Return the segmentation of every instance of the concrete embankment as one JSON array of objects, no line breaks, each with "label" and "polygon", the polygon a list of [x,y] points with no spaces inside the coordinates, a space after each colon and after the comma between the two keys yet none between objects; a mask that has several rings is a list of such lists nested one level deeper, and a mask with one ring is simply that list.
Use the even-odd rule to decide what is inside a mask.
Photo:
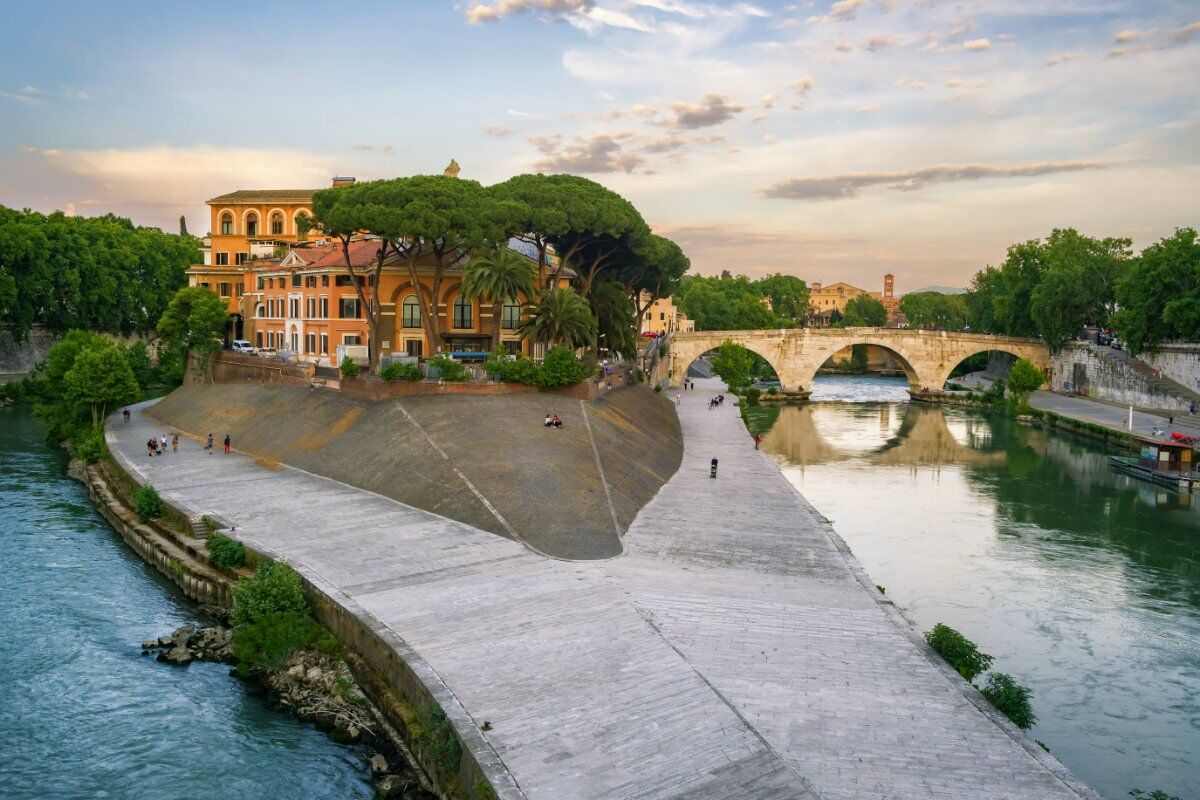
[{"label": "concrete embankment", "polygon": [[[621,553],[620,535],[679,465],[682,449],[679,422],[668,400],[641,387],[620,388],[591,403],[549,395],[415,397],[402,400],[372,401],[323,390],[273,385],[225,385],[183,386],[153,407],[151,413],[172,429],[203,437],[211,432],[218,441],[230,433],[236,449],[256,456],[265,464],[286,463],[524,543],[540,553],[563,558],[605,558]],[[552,412],[564,420],[562,429],[545,429],[543,419]],[[301,508],[308,499],[296,497]]]}]

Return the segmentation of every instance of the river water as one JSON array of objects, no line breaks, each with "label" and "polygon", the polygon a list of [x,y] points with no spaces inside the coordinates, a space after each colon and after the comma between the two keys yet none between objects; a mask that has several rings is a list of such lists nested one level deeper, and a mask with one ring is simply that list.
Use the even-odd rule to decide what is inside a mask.
[{"label": "river water", "polygon": [[64,476],[65,456],[42,443],[42,431],[26,409],[0,409],[0,639],[0,796],[7,798],[92,798],[208,800],[222,798],[370,798],[365,751],[336,744],[320,732],[270,708],[222,665],[194,663],[180,669],[140,655],[140,642],[202,619],[196,606],[139,559],[92,508],[82,485]]},{"label": "river water", "polygon": [[833,524],[871,576],[923,631],[941,621],[959,630],[996,658],[994,667],[1030,686],[1039,722],[1031,732],[1080,777],[1111,800],[1123,799],[1131,789],[1161,790],[1188,800],[1200,797],[1200,496],[1183,495],[1107,470],[1105,448],[1066,434],[1044,432],[975,410],[908,403],[904,379],[823,376],[814,383],[813,403],[779,408],[761,404],[749,414],[752,429],[767,430],[762,447],[779,462],[788,478]]}]

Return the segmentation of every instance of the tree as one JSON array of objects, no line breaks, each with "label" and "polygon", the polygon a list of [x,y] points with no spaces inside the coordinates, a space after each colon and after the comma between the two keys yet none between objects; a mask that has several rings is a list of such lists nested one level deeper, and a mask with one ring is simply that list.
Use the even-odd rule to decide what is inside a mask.
[{"label": "tree", "polygon": [[565,217],[557,232],[547,237],[561,259],[554,276],[556,282],[566,267],[576,272],[582,294],[588,296],[593,283],[604,269],[617,271],[629,260],[639,256],[639,250],[648,244],[649,228],[634,206],[618,194],[593,181],[573,175],[553,175],[548,177],[549,184],[555,187],[559,213]]},{"label": "tree", "polygon": [[487,188],[488,192],[496,203],[511,203],[507,231],[511,236],[531,244],[537,251],[537,280],[540,287],[544,288],[552,237],[564,235],[570,229],[571,211],[570,197],[563,183],[554,176],[539,174],[521,174]]},{"label": "tree", "polygon": [[157,330],[160,337],[169,348],[174,348],[186,358],[189,353],[198,354],[202,366],[206,366],[209,357],[219,352],[223,345],[223,338],[229,326],[229,316],[226,303],[207,287],[194,286],[181,288],[171,300],[158,323]]},{"label": "tree", "polygon": [[1040,388],[1045,381],[1044,373],[1027,359],[1021,358],[1016,361],[1011,368],[1007,380],[1007,388],[1013,395],[1019,409],[1027,407],[1027,398],[1030,393]]},{"label": "tree", "polygon": [[651,234],[644,248],[622,268],[619,277],[634,304],[635,328],[639,331],[648,308],[656,301],[674,294],[678,288],[682,278],[690,266],[690,261],[677,244],[667,238]]},{"label": "tree", "polygon": [[591,296],[587,299],[597,323],[596,356],[600,342],[612,353],[618,353],[631,358],[637,351],[637,339],[636,332],[638,324],[634,311],[634,304],[623,285],[615,280],[603,280],[593,285]]},{"label": "tree", "polygon": [[184,215],[180,215],[179,220],[179,237],[187,237],[189,236],[186,225],[186,219]]},{"label": "tree", "polygon": [[1112,312],[1116,297],[1115,289],[1118,277],[1128,263],[1130,240],[1113,238],[1097,239],[1081,235],[1073,229],[1056,229],[1044,242],[1036,243],[1041,252],[1039,258],[1043,266],[1039,282],[1030,295],[1030,313],[1040,335],[1055,352],[1066,342],[1074,338],[1087,324],[1104,325]]},{"label": "tree", "polygon": [[967,323],[972,330],[983,333],[1005,333],[996,316],[996,308],[998,299],[1006,290],[1000,270],[991,266],[987,266],[973,277],[971,286],[964,298],[967,309]]},{"label": "tree", "polygon": [[137,399],[139,392],[138,384],[126,358],[117,346],[104,339],[104,345],[88,347],[79,352],[72,366],[64,375],[67,401],[79,407],[86,407],[90,409],[93,428],[97,427],[110,409]]},{"label": "tree", "polygon": [[847,301],[843,314],[843,320],[845,327],[881,327],[887,324],[887,311],[882,302],[869,295],[864,294],[853,297]]},{"label": "tree", "polygon": [[811,293],[806,282],[794,276],[775,273],[755,282],[758,291],[770,300],[771,309],[782,322],[792,327],[803,326],[807,315],[809,298]]},{"label": "tree", "polygon": [[466,266],[462,286],[462,294],[493,305],[493,324],[492,351],[499,349],[501,337],[501,305],[509,299],[529,298],[533,296],[537,274],[534,267],[527,259],[511,250],[506,242],[494,246]]},{"label": "tree", "polygon": [[917,329],[925,328],[930,329],[955,330],[963,328],[967,324],[968,312],[967,304],[963,295],[947,294],[931,291],[906,294],[902,297],[899,304],[901,310],[908,319],[910,328]]},{"label": "tree", "polygon": [[758,285],[744,276],[718,278],[692,275],[684,277],[676,294],[677,304],[681,310],[695,321],[697,330],[738,330],[779,328],[784,324],[764,300]]},{"label": "tree", "polygon": [[1153,351],[1161,340],[1176,338],[1194,340],[1200,337],[1200,242],[1195,229],[1184,228],[1146,248],[1133,262],[1117,284],[1116,297],[1120,310],[1113,315],[1111,324],[1133,353]]},{"label": "tree", "polygon": [[711,364],[714,373],[718,375],[728,386],[734,389],[748,385],[751,380],[754,363],[754,356],[748,349],[727,339],[718,349],[718,354],[712,359]]},{"label": "tree", "polygon": [[552,346],[564,344],[573,349],[589,345],[596,330],[596,321],[586,300],[572,289],[555,287],[544,291],[533,306],[526,311],[526,318],[518,329],[520,336]]}]

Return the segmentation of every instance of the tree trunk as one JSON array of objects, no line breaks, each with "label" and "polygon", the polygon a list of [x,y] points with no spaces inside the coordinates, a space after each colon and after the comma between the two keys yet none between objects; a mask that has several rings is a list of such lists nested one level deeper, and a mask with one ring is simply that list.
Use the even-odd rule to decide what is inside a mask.
[{"label": "tree trunk", "polygon": [[492,352],[496,352],[500,350],[501,346],[501,322],[502,324],[501,315],[503,305],[502,301],[493,302],[493,333]]}]

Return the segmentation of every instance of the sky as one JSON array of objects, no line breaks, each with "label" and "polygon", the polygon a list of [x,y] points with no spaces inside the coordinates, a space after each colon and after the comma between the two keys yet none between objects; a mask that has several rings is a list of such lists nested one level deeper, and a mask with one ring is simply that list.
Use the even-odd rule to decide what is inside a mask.
[{"label": "sky", "polygon": [[240,188],[323,188],[335,174],[371,179],[440,172],[453,157],[466,177],[489,184],[526,171],[573,172],[598,181],[633,201],[656,232],[679,241],[698,273],[793,274],[812,282],[846,281],[876,291],[885,272],[895,273],[898,293],[929,285],[965,286],[980,267],[1003,261],[1008,245],[1072,226],[1090,235],[1130,237],[1137,249],[1200,221],[1200,10],[1195,0],[861,0],[709,3],[692,0],[262,1],[252,3],[42,2],[7,5],[0,35],[0,204],[89,215],[111,212],[172,231],[182,213],[192,233],[209,231],[207,198]]}]

